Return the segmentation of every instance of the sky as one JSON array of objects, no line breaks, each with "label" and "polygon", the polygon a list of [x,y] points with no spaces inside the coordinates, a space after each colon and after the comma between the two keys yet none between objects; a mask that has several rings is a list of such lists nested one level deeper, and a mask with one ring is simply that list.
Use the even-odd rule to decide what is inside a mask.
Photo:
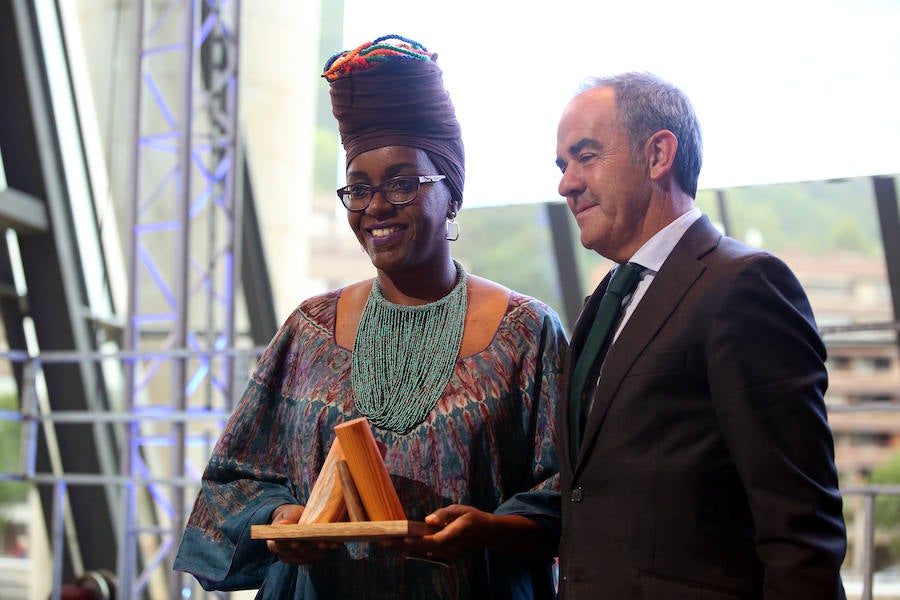
[{"label": "sky", "polygon": [[653,72],[680,87],[691,99],[700,120],[704,141],[704,165],[699,181],[701,189],[900,173],[900,0],[758,0],[753,3],[699,0],[667,1],[557,0],[553,2],[494,0],[456,0],[445,4],[424,0],[345,0],[345,48],[351,48],[385,34],[398,34],[415,39],[437,54],[462,127],[467,157],[466,206],[558,200],[559,171],[555,165],[556,127],[562,110],[584,77],[635,70]]}]

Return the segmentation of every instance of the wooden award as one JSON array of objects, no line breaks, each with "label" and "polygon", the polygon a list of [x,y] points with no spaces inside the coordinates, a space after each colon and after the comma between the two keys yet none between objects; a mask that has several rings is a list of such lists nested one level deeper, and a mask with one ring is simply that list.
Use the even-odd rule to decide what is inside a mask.
[{"label": "wooden award", "polygon": [[336,437],[311,492],[302,516],[297,524],[265,525],[252,525],[251,539],[293,539],[347,541],[365,541],[393,537],[417,536],[433,533],[439,529],[421,522],[408,521],[388,472],[380,449],[365,418],[359,418],[334,426]]},{"label": "wooden award", "polygon": [[337,464],[344,461],[344,455],[338,440],[335,440],[327,456],[299,521],[300,525],[321,522],[336,522],[343,521],[347,513],[340,479],[337,476]]}]

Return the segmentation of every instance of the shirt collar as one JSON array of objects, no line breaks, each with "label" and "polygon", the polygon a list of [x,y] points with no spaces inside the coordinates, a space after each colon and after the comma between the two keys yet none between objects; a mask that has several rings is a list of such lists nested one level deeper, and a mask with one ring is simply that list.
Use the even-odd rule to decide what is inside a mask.
[{"label": "shirt collar", "polygon": [[630,262],[635,262],[654,272],[657,272],[689,227],[702,216],[700,209],[695,206],[687,212],[676,219],[654,235],[633,255]]}]

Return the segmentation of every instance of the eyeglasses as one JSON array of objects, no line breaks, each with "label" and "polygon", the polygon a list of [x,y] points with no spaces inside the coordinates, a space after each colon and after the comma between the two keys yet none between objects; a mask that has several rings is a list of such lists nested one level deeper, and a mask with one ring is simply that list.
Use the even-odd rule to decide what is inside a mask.
[{"label": "eyeglasses", "polygon": [[419,190],[420,184],[425,183],[436,182],[445,179],[445,175],[430,175],[428,176],[399,176],[391,178],[375,186],[364,184],[351,184],[336,190],[337,195],[348,211],[355,212],[361,212],[366,210],[376,192],[380,192],[384,198],[391,204],[397,206],[409,204],[415,200]]}]

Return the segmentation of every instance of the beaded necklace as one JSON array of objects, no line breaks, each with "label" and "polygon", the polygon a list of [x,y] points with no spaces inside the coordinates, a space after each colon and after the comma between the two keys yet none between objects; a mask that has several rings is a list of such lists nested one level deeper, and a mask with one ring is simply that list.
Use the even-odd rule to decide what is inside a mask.
[{"label": "beaded necklace", "polygon": [[467,307],[467,275],[460,264],[454,261],[457,271],[457,283],[448,295],[434,302],[418,306],[403,306],[385,300],[376,277],[361,317],[352,354],[351,380],[357,408],[374,426],[405,434],[423,422],[436,405],[452,374],[461,343]]}]

